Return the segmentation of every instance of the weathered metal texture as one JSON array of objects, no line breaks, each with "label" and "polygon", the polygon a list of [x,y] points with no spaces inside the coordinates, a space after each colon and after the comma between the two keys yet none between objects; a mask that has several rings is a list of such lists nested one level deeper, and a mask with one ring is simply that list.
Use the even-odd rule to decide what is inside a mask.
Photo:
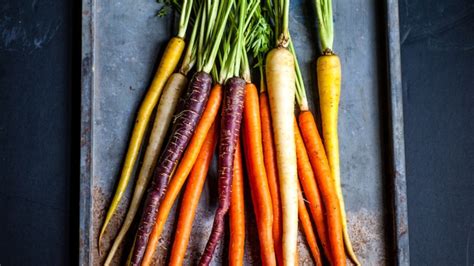
[{"label": "weathered metal texture", "polygon": [[390,112],[390,129],[391,167],[390,171],[391,173],[392,201],[394,246],[397,254],[396,261],[398,265],[409,265],[409,245],[407,200],[406,185],[405,158],[403,109],[402,94],[400,50],[399,19],[398,4],[398,0],[388,0],[386,8],[387,19],[388,67],[388,76],[390,96],[389,100]]},{"label": "weathered metal texture", "polygon": [[[350,1],[334,0],[335,40],[334,50],[341,58],[343,76],[339,126],[342,182],[348,217],[349,228],[355,250],[364,265],[409,264],[405,180],[398,13],[398,1],[389,0],[385,3],[374,0],[360,0]],[[173,19],[154,17],[158,7],[155,0],[134,0],[104,1],[83,0],[82,89],[80,236],[80,265],[98,265],[102,263],[106,252],[121,223],[127,205],[132,183],[123,203],[107,231],[101,257],[97,248],[97,233],[102,223],[115,188],[137,110],[152,77],[155,65],[167,40],[174,34]],[[290,30],[293,38],[304,77],[312,111],[319,117],[315,71],[315,60],[319,54],[315,13],[310,0],[293,0],[291,4]],[[212,224],[212,220],[217,203],[216,166],[213,165],[200,200],[186,261],[190,263],[196,262],[205,245]],[[245,264],[259,264],[258,243],[251,206],[247,204],[248,229]],[[174,228],[173,223],[176,217],[173,210],[157,250],[157,261],[164,262],[171,246]],[[312,265],[312,260],[303,237],[299,237],[301,265]],[[225,245],[217,250],[213,264],[225,264]],[[122,260],[118,255],[115,262]]]}]

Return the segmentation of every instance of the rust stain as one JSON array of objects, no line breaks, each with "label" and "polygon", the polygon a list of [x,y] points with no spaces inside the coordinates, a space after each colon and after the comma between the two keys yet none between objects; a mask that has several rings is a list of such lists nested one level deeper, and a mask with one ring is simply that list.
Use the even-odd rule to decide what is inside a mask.
[{"label": "rust stain", "polygon": [[90,128],[88,125],[86,128],[85,126],[81,135],[81,137],[80,144],[81,148],[87,145],[88,147],[90,142],[87,140],[89,139],[88,136],[90,132]]},{"label": "rust stain", "polygon": [[[354,212],[348,212],[349,230],[354,249],[363,265],[387,265],[384,237],[383,218],[381,213],[365,209]],[[105,233],[101,249],[101,257],[97,249],[97,238],[110,202],[109,193],[105,193],[102,188],[95,186],[93,190],[93,210],[91,219],[93,228],[93,233],[91,241],[91,265],[102,265],[109,249],[122,223],[123,218],[128,205],[128,199],[119,206],[117,214],[113,217],[109,226]],[[211,230],[216,206],[209,203],[212,199],[208,191],[203,191],[196,214],[185,260],[185,265],[193,265],[197,263],[206,244]],[[176,222],[181,201],[177,200],[170,214],[164,229],[154,256],[153,265],[162,265],[167,264],[174,239]],[[260,265],[261,261],[256,223],[251,204],[247,201],[246,208],[246,222],[245,265]],[[299,265],[315,265],[308,248],[304,235],[300,232],[298,239]],[[216,251],[212,264],[225,264],[228,254],[228,236],[221,241]],[[124,254],[124,244],[122,244],[113,261],[113,265],[119,265],[125,260],[129,250]],[[129,246],[131,242],[130,236],[126,241]],[[402,229],[400,233],[407,231]]]},{"label": "rust stain", "polygon": [[[101,187],[93,187],[93,206],[92,219],[93,233],[91,243],[91,249],[92,265],[103,265],[108,252],[121,226],[125,213],[127,204],[122,203],[118,206],[116,214],[112,218],[104,234],[101,246],[101,255],[99,255],[98,248],[98,240],[99,232],[102,226],[110,202],[108,197],[103,191]],[[112,264],[115,265],[120,265],[120,260],[123,254],[123,243],[117,251]]]},{"label": "rust stain", "polygon": [[384,236],[383,223],[383,218],[381,214],[366,209],[362,209],[356,212],[348,212],[349,231],[354,250],[363,265],[386,265]]},{"label": "rust stain", "polygon": [[[309,247],[307,244],[306,238],[302,230],[303,230],[300,223],[299,226],[298,244],[297,242],[298,248],[298,255],[299,265],[304,265],[302,266],[309,265],[315,265],[314,259],[313,259],[311,251],[310,252]],[[325,255],[321,253],[321,257]],[[322,252],[322,248],[320,251]]]},{"label": "rust stain", "polygon": [[[93,189],[93,210],[91,220],[93,228],[91,243],[91,265],[103,265],[106,256],[117,233],[120,228],[125,213],[128,206],[127,200],[119,206],[117,214],[112,219],[104,235],[101,248],[101,256],[99,256],[97,244],[98,234],[103,222],[108,206],[110,203],[109,193],[105,193],[101,187],[95,186]],[[210,196],[209,191],[203,191],[195,216],[193,227],[185,258],[185,265],[193,265],[197,264],[204,249],[210,234],[214,217],[216,205],[209,202],[214,198]],[[181,201],[177,200],[169,216],[153,258],[153,265],[164,265],[168,262],[176,228],[176,224]],[[246,202],[246,238],[244,259],[245,265],[261,265],[261,261],[257,229],[254,215],[250,202]],[[314,262],[309,251],[304,235],[300,232],[298,240],[299,259],[300,265],[314,265]],[[225,265],[227,261],[228,251],[228,236],[222,239],[215,252],[212,265]],[[131,237],[125,240],[126,244],[122,244],[113,260],[112,265],[121,265],[126,260],[129,250],[124,250],[124,246],[129,246],[132,241]],[[228,219],[225,224],[228,226]],[[226,234],[230,233],[227,229]]]}]

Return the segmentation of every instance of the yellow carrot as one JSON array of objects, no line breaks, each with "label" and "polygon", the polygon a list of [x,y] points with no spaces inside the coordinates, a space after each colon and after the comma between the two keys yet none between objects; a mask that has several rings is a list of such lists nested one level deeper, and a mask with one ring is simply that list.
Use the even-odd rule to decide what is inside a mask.
[{"label": "yellow carrot", "polygon": [[344,241],[348,257],[357,265],[361,265],[360,264],[353,250],[348,231],[346,218],[345,207],[342,193],[340,177],[339,151],[338,134],[337,128],[338,124],[338,111],[340,98],[341,80],[341,64],[338,56],[334,54],[333,49],[334,31],[332,11],[332,0],[316,0],[316,9],[319,25],[319,37],[323,54],[317,61],[317,72],[323,135],[324,143],[326,149],[329,165],[331,169],[331,177],[334,184],[340,207],[341,218],[342,220]]},{"label": "yellow carrot", "polygon": [[127,187],[138,156],[138,153],[142,144],[145,132],[152,113],[161,94],[163,88],[166,82],[175,69],[181,57],[185,44],[184,39],[177,37],[173,37],[169,41],[159,65],[156,73],[148,91],[140,107],[130,141],[124,164],[116,191],[108,211],[99,236],[99,243],[113,215],[114,214]]},{"label": "yellow carrot", "polygon": [[347,220],[344,201],[341,186],[339,152],[338,131],[337,127],[338,121],[338,110],[340,98],[341,74],[341,67],[339,57],[334,54],[320,56],[317,61],[317,71],[321,113],[322,119],[322,130],[325,147],[327,152],[328,160],[331,170],[331,177],[336,189],[336,194],[339,201],[343,230],[344,241],[348,255],[355,264],[360,265],[353,250],[347,227]]}]

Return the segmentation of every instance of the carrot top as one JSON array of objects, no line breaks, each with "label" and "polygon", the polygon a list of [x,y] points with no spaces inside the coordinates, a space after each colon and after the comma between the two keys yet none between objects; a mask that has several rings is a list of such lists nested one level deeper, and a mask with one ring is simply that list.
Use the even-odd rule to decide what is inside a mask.
[{"label": "carrot top", "polygon": [[240,76],[244,78],[247,83],[251,82],[251,77],[248,57],[247,54],[249,40],[253,42],[255,37],[248,36],[253,33],[255,24],[254,19],[257,15],[260,4],[259,0],[244,0],[239,1],[234,14],[238,16],[231,16],[230,19],[231,22],[229,32],[223,42],[223,44],[219,54],[219,60],[221,68],[218,79],[220,83],[224,83],[229,78],[235,76]]},{"label": "carrot top", "polygon": [[297,101],[301,111],[305,111],[309,110],[305,87],[302,75],[297,58],[297,57],[292,40],[290,38],[289,45],[290,51],[291,51],[294,57],[295,66],[296,80],[296,99]]},{"label": "carrot top", "polygon": [[202,2],[201,16],[199,24],[200,29],[197,44],[197,70],[207,72],[205,73],[210,73],[214,66],[214,64],[224,33],[230,13],[234,4],[234,0],[210,0]]},{"label": "carrot top", "polygon": [[184,0],[181,12],[181,17],[180,17],[178,33],[178,37],[183,38],[185,37],[186,31],[190,18],[191,12],[193,5],[193,0]]},{"label": "carrot top", "polygon": [[317,13],[319,28],[318,26],[321,48],[323,53],[331,53],[333,46],[334,32],[333,23],[332,4],[332,0],[315,0],[316,9]]},{"label": "carrot top", "polygon": [[193,28],[184,57],[180,67],[179,72],[186,76],[195,64],[196,60],[196,39],[197,31],[199,27],[199,23],[202,12],[201,13],[201,8],[199,8],[198,15],[196,16],[196,20],[193,26]]},{"label": "carrot top", "polygon": [[162,4],[161,8],[160,8],[156,14],[159,17],[163,17],[169,14],[171,10],[175,10],[181,14],[179,22],[178,32],[177,37],[181,38],[185,38],[187,28],[190,20],[191,22],[197,13],[192,14],[192,12],[196,7],[200,3],[196,3],[192,0],[183,0],[181,4],[178,0],[157,0],[158,3]]},{"label": "carrot top", "polygon": [[289,26],[288,27],[289,16],[289,12],[290,0],[266,0],[264,3],[266,10],[267,8],[269,18],[273,16],[273,22],[275,30],[276,46],[281,47],[288,47],[288,43],[290,39]]},{"label": "carrot top", "polygon": [[264,58],[267,53],[271,48],[271,40],[274,34],[268,18],[268,10],[262,10],[261,6],[260,1],[256,0],[251,0],[249,4],[249,9],[253,16],[247,20],[246,25],[245,44],[246,42],[246,51],[251,54],[254,59],[257,63],[253,67],[258,67],[260,76],[260,90],[265,92],[264,63]]}]

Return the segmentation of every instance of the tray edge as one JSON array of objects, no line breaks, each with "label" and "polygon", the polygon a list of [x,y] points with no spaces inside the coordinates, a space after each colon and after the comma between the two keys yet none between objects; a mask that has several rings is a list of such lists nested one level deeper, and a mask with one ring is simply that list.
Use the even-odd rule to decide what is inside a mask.
[{"label": "tray edge", "polygon": [[81,64],[81,125],[80,154],[80,202],[79,206],[80,210],[79,217],[79,265],[90,265],[90,247],[92,246],[90,242],[90,226],[92,185],[92,142],[92,113],[93,109],[92,100],[93,95],[92,91],[94,84],[93,68],[94,54],[94,0],[82,0],[82,10],[81,14],[82,22]]},{"label": "tray edge", "polygon": [[405,157],[404,131],[403,108],[402,81],[401,72],[399,18],[399,13],[398,0],[386,0],[387,46],[387,59],[389,97],[390,99],[389,104],[390,120],[389,125],[391,161],[392,202],[391,202],[393,222],[393,237],[395,252],[395,265],[409,265],[409,244],[408,221],[407,205],[406,182]]},{"label": "tray edge", "polygon": [[[403,105],[401,75],[400,46],[398,0],[386,0],[387,44],[387,60],[390,113],[390,135],[392,188],[393,192],[391,205],[393,218],[393,238],[396,251],[396,265],[409,265],[409,243],[406,186],[405,157],[403,113]],[[81,67],[81,127],[80,178],[79,249],[79,265],[90,265],[90,226],[91,209],[92,157],[92,103],[94,79],[93,73],[94,49],[94,0],[82,0],[82,34]]]}]

